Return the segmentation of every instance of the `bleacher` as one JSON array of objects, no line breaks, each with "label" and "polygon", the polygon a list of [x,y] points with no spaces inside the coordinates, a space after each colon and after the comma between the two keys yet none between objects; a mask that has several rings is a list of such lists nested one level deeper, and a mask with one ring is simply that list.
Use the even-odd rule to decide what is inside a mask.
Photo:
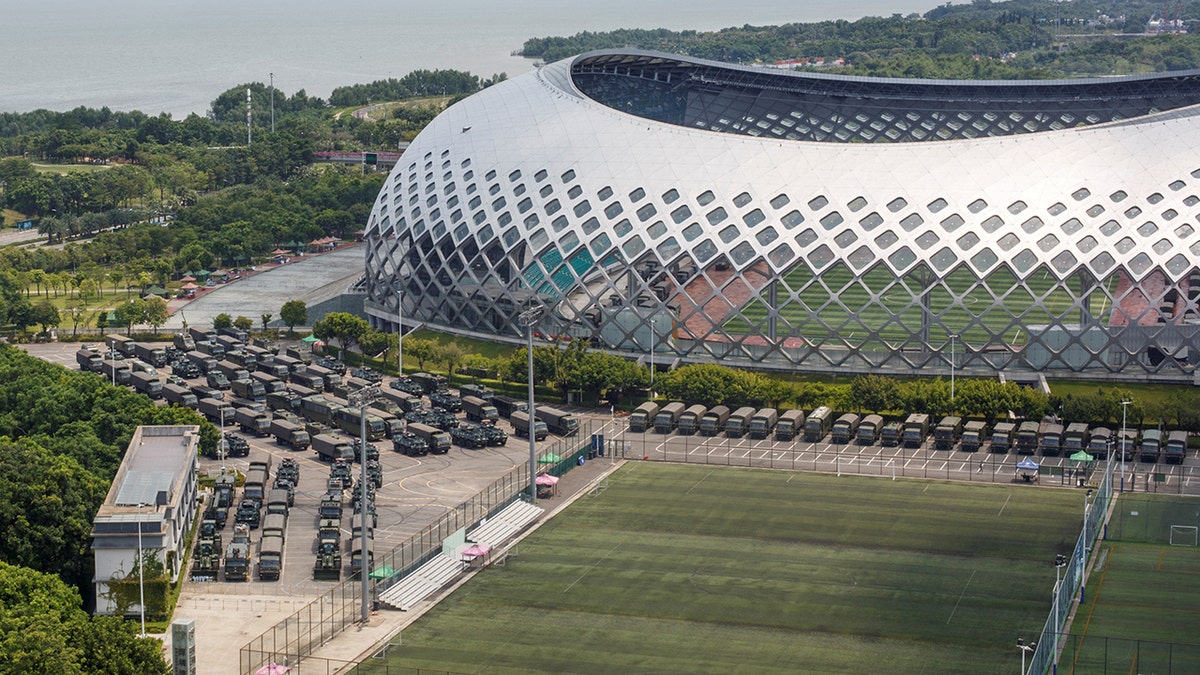
[{"label": "bleacher", "polygon": [[[382,592],[378,598],[381,605],[402,611],[408,610],[443,587],[466,569],[467,563],[444,553],[440,553],[400,581]],[[517,500],[466,535],[466,541],[498,547],[523,530],[542,514],[543,509],[523,501]]]},{"label": "bleacher", "polygon": [[494,548],[499,546],[528,526],[542,514],[543,509],[523,501],[515,501],[474,530],[467,533],[466,539],[473,543],[490,545]]},{"label": "bleacher", "polygon": [[379,603],[391,608],[406,611],[445,585],[464,570],[464,562],[440,552],[439,554],[396,584],[379,594]]}]

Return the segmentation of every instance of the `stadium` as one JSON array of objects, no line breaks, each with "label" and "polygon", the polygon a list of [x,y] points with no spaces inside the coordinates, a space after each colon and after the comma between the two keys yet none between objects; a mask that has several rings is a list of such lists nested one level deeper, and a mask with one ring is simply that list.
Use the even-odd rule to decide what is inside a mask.
[{"label": "stadium", "polygon": [[1172,380],[1191,379],[1200,355],[1194,346],[1200,331],[1200,208],[1200,70],[1098,79],[1039,81],[945,81],[863,78],[740,66],[632,49],[584,53],[490,87],[448,108],[416,138],[383,186],[366,231],[366,313],[379,328],[421,324],[458,334],[520,342],[526,334],[518,315],[534,305],[546,309],[534,330],[546,337],[589,340],[595,347],[662,362],[719,362],[770,369],[893,373],[1039,371]]}]

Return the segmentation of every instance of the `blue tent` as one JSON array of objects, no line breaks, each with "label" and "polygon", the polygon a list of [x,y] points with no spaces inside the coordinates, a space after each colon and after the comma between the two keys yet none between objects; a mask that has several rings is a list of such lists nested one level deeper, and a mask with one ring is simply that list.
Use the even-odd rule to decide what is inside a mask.
[{"label": "blue tent", "polygon": [[1039,469],[1039,464],[1031,458],[1027,457],[1017,463],[1016,468],[1023,470],[1030,470],[1035,471]]}]

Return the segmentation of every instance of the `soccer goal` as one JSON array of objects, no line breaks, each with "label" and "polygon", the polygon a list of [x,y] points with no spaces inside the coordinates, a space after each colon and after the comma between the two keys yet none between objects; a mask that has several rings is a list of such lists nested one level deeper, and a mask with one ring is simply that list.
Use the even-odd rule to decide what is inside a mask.
[{"label": "soccer goal", "polygon": [[1171,525],[1170,534],[1170,544],[1173,546],[1197,546],[1198,540],[1198,526]]}]

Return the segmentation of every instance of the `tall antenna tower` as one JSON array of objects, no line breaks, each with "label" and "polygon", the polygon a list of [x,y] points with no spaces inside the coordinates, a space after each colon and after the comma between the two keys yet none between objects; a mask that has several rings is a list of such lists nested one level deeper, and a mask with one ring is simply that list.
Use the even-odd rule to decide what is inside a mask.
[{"label": "tall antenna tower", "polygon": [[252,117],[251,94],[251,90],[248,86],[246,90],[247,122],[247,145],[250,145],[252,141]]}]

